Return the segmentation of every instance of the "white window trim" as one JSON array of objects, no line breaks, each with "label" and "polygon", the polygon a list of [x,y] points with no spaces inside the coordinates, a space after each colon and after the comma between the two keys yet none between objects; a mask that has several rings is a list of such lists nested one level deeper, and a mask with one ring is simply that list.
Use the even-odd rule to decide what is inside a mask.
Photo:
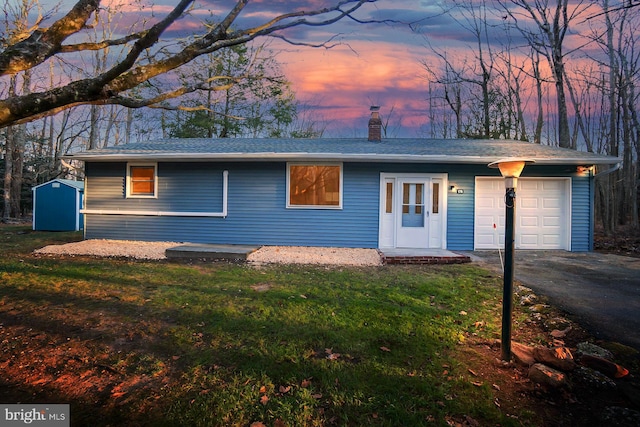
[{"label": "white window trim", "polygon": [[[306,209],[337,210],[341,210],[343,207],[343,185],[344,181],[343,174],[344,174],[342,162],[288,162],[286,170],[286,209]],[[290,170],[291,166],[339,166],[340,170],[339,204],[337,206],[317,205],[292,205],[290,202]]]},{"label": "white window trim", "polygon": [[[126,198],[133,198],[154,199],[158,199],[158,167],[157,163],[139,163],[127,163],[126,168]],[[130,172],[132,167],[150,167],[150,166],[154,168],[154,195],[147,195],[131,194],[131,177]]]}]

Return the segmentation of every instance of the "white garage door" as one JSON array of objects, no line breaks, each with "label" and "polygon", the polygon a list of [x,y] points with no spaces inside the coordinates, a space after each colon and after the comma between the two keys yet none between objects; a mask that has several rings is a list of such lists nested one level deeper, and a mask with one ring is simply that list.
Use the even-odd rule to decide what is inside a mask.
[{"label": "white garage door", "polygon": [[[519,178],[516,201],[516,232],[515,246],[519,249],[557,249],[570,250],[570,178]],[[475,217],[475,240],[474,244],[476,249],[495,249],[504,246],[505,207],[504,202],[505,186],[503,178],[476,178]]]}]

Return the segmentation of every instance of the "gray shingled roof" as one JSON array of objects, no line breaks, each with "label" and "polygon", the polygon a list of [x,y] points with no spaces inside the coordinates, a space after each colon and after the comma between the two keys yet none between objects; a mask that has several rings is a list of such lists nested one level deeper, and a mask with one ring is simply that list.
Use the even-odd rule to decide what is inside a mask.
[{"label": "gray shingled roof", "polygon": [[416,139],[385,139],[379,142],[373,142],[357,138],[345,139],[210,139],[189,138],[185,139],[170,139],[130,144],[85,151],[64,156],[65,158],[89,161],[167,160],[178,161],[200,161],[233,160],[245,161],[294,160],[320,160],[447,163],[485,164],[502,158],[517,157],[535,160],[537,164],[614,164],[621,162],[618,158],[524,142],[509,140]]}]

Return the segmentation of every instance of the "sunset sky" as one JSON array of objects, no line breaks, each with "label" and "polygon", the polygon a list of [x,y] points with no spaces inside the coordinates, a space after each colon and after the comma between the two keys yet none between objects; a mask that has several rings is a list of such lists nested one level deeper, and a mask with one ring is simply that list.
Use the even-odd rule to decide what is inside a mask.
[{"label": "sunset sky", "polygon": [[[427,50],[424,37],[402,24],[370,24],[362,25],[346,21],[307,36],[317,41],[334,33],[340,34],[339,39],[344,44],[328,49],[293,48],[285,45],[279,57],[299,99],[322,106],[319,113],[327,118],[327,136],[362,136],[366,131],[366,125],[369,115],[369,105],[382,105],[382,115],[389,114],[393,107],[392,125],[390,131],[400,136],[414,136],[424,121],[427,104],[427,87],[424,70],[420,63]],[[392,19],[405,22],[415,22],[432,14],[425,2],[410,0],[384,0],[367,9],[372,13],[368,17],[379,19]]]},{"label": "sunset sky", "polygon": [[[381,0],[361,8],[356,15],[359,19],[394,20],[398,23],[358,24],[350,20],[344,20],[328,27],[299,27],[288,32],[286,36],[297,42],[320,43],[336,36],[332,43],[337,45],[329,49],[294,46],[275,39],[270,48],[280,52],[277,57],[299,100],[313,106],[314,114],[327,126],[326,137],[361,136],[365,134],[370,105],[376,104],[382,106],[381,114],[388,114],[393,107],[389,136],[416,136],[425,117],[427,90],[424,71],[420,63],[428,49],[423,35],[411,29],[408,24],[412,23],[423,30],[428,26],[447,28],[446,19],[435,1],[403,0]],[[335,2],[328,0],[255,0],[250,2],[237,23],[242,26],[246,23],[255,24],[278,14],[289,12],[301,7],[318,8]],[[234,2],[204,0],[200,10],[227,11]],[[450,33],[450,25],[446,32]]]},{"label": "sunset sky", "polygon": [[[317,43],[329,40],[336,45],[330,49],[295,46],[274,38],[269,47],[278,52],[277,57],[300,102],[313,106],[313,115],[326,126],[325,137],[340,137],[361,136],[365,135],[370,105],[380,105],[383,116],[389,116],[389,137],[406,137],[425,136],[428,113],[428,88],[427,75],[421,61],[430,61],[430,46],[453,53],[473,49],[475,41],[470,32],[462,30],[451,15],[443,13],[442,5],[451,6],[452,1],[420,0],[380,0],[364,6],[355,14],[361,20],[386,20],[394,22],[361,24],[345,19],[328,27],[297,27],[287,32],[285,36],[297,42]],[[277,15],[299,9],[315,9],[334,4],[337,0],[251,0],[236,23],[236,27],[245,27],[260,24]],[[184,36],[206,19],[220,20],[236,2],[232,0],[201,0],[191,12],[191,17],[179,20],[164,34],[164,38]],[[176,0],[158,0],[140,10],[140,5],[151,3],[146,1],[111,0],[122,7],[122,29],[144,18],[151,22],[165,16],[175,5]],[[490,24],[503,22],[504,11],[494,9],[485,17]],[[489,31],[497,31],[495,39],[504,38],[504,30],[490,25]],[[526,44],[513,29],[513,44],[522,46]],[[75,0],[63,0],[63,5],[73,5]],[[571,47],[571,36],[566,45]]]}]

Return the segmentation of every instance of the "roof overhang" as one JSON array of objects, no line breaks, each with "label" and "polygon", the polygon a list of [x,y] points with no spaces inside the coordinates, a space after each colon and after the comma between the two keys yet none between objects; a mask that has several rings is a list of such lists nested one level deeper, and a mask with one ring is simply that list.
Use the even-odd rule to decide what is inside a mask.
[{"label": "roof overhang", "polygon": [[[408,163],[455,164],[479,164],[486,165],[495,161],[497,157],[483,156],[422,155],[394,154],[378,154],[313,153],[277,153],[273,152],[257,153],[182,153],[178,152],[152,153],[105,153],[95,154],[87,152],[62,156],[65,160],[79,160],[87,162],[128,162],[132,161],[181,162],[225,162],[234,161],[243,162],[276,161],[326,161],[359,162]],[[544,165],[610,165],[620,163],[623,159],[603,156],[595,156],[591,158],[577,157],[555,157],[549,158],[531,157],[537,166]]]}]

